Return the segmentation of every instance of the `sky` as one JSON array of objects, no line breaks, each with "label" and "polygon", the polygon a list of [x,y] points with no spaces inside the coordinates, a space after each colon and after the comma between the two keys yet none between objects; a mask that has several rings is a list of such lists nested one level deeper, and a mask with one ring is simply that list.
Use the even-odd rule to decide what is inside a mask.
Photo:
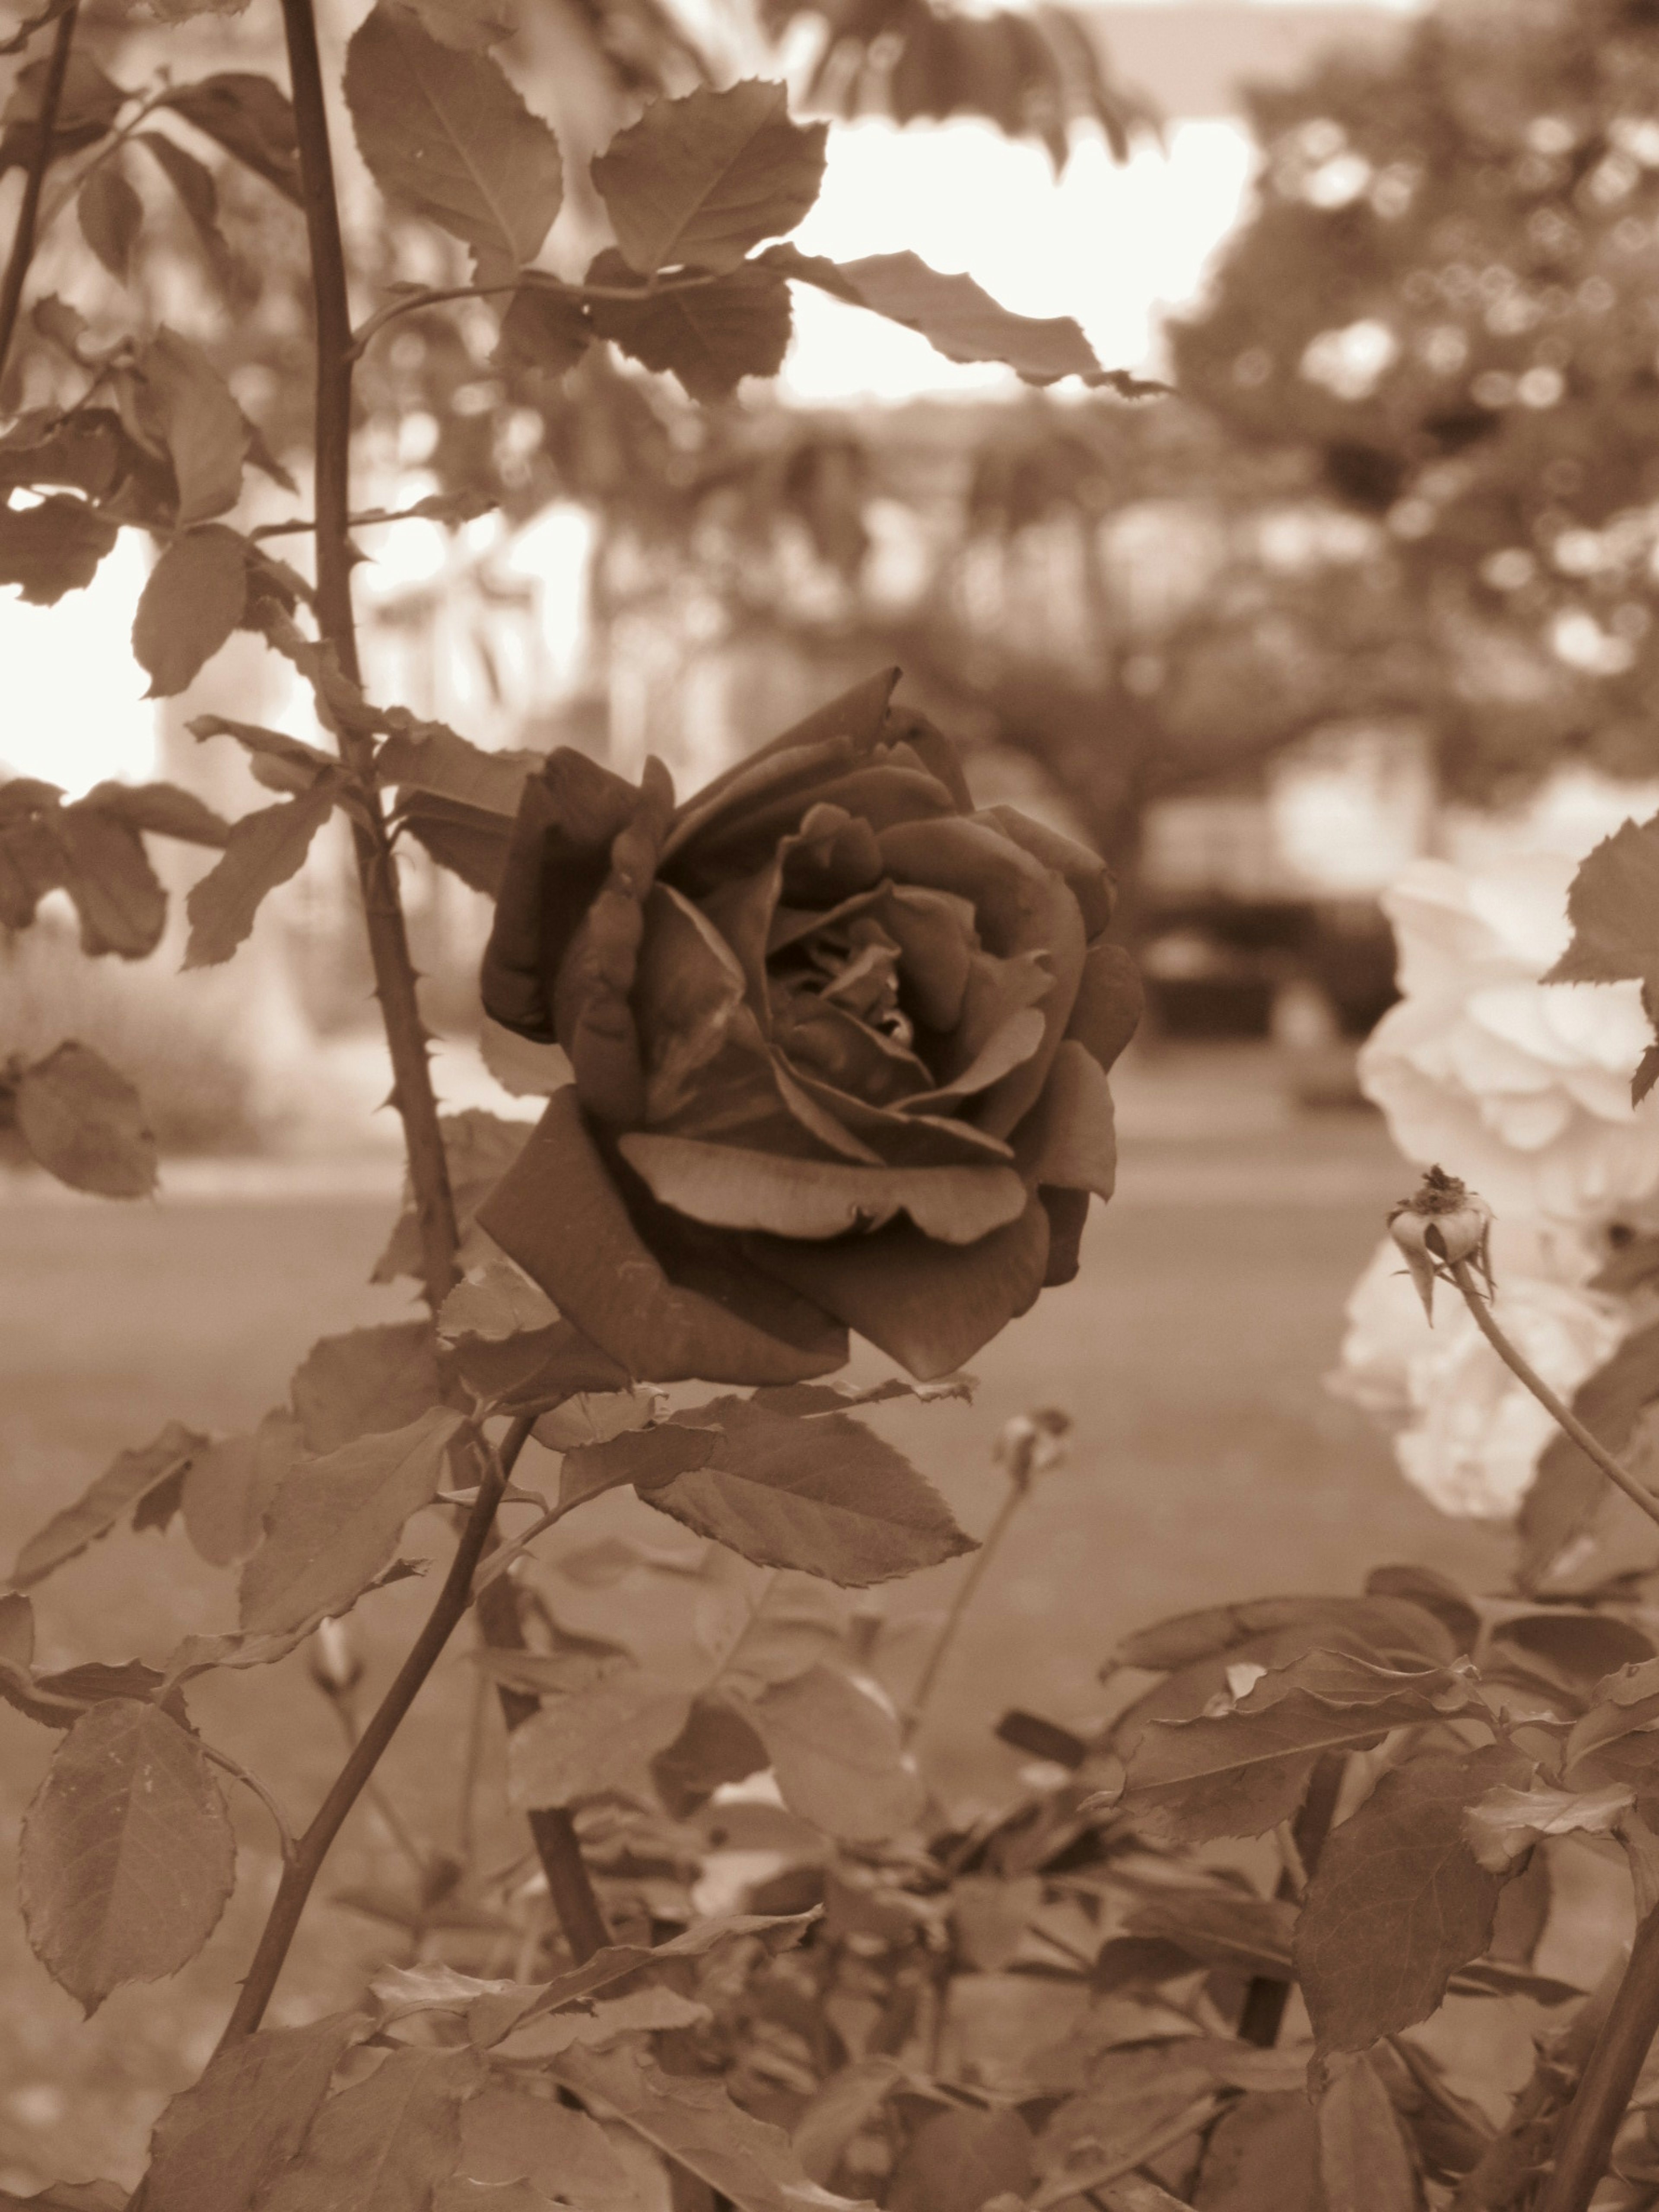
[{"label": "sky", "polygon": [[[1243,125],[1223,115],[1174,120],[1163,149],[1146,143],[1118,166],[1093,134],[1081,134],[1059,180],[1040,148],[1008,143],[988,125],[965,120],[900,131],[873,118],[833,129],[823,195],[795,236],[804,251],[845,259],[909,247],[941,270],[965,270],[1007,307],[1025,315],[1074,315],[1107,366],[1156,372],[1161,317],[1197,296],[1210,259],[1247,204],[1253,156]],[[143,702],[143,678],[124,643],[145,568],[137,534],[127,531],[89,588],[45,610],[0,597],[0,662],[7,674],[0,763],[13,772],[43,776],[76,793],[111,775],[141,779],[155,770],[155,709]],[[796,338],[779,385],[783,396],[803,404],[898,400],[915,396],[1018,390],[1011,370],[947,363],[919,337],[805,287],[795,287]],[[549,534],[547,601],[577,595],[571,532]],[[395,545],[380,554],[383,578],[398,559]],[[410,543],[410,559],[423,561],[428,550]],[[1258,0],[1234,0],[1248,14]]]}]

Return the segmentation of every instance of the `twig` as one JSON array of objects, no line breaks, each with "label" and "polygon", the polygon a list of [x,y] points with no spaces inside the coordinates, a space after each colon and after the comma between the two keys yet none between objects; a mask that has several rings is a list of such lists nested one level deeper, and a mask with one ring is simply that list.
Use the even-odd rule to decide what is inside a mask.
[{"label": "twig", "polygon": [[129,120],[94,151],[67,184],[46,204],[40,216],[40,229],[46,231],[76,197],[93,173],[119,152],[157,108],[165,106],[173,96],[173,86],[165,83],[159,90],[144,96]]},{"label": "twig", "polygon": [[198,1746],[205,1758],[240,1781],[260,1799],[271,1818],[278,1833],[282,1856],[285,1863],[291,1863],[296,1856],[297,1846],[292,1830],[279,1802],[267,1786],[252,1772],[228,1753],[198,1736]]},{"label": "twig", "polygon": [[38,136],[27,164],[22,195],[3,277],[0,277],[0,378],[3,376],[17,322],[25,283],[33,257],[40,201],[46,171],[52,161],[58,119],[69,66],[78,12],[78,0],[72,0],[59,20],[49,59],[35,125]]},{"label": "twig", "polygon": [[[348,527],[354,529],[397,522],[411,519],[434,519],[427,502],[423,502],[399,510],[374,510],[348,516]],[[319,527],[314,519],[303,518],[292,520],[260,525],[246,533],[255,541],[285,536],[310,534]]]},{"label": "twig", "polygon": [[1488,1299],[1480,1288],[1468,1261],[1450,1263],[1449,1273],[1469,1309],[1479,1328],[1502,1360],[1550,1413],[1564,1431],[1615,1486],[1651,1520],[1659,1524],[1659,1498],[1646,1488],[1609,1452],[1534,1370],[1494,1321]]},{"label": "twig", "polygon": [[[314,499],[318,623],[323,636],[337,652],[342,671],[355,684],[361,678],[350,590],[349,484],[352,343],[346,272],[312,0],[283,0],[311,260],[317,343]],[[368,817],[353,817],[353,836],[372,962],[393,1071],[393,1102],[402,1121],[421,1238],[424,1291],[434,1310],[457,1279],[457,1222],[389,836],[377,798]],[[343,727],[339,740],[343,761],[366,786],[372,781],[373,744],[367,734]]]},{"label": "twig", "polygon": [[331,1845],[468,1606],[472,1576],[488,1537],[511,1463],[505,1450],[488,1468],[433,1611],[287,1865],[239,1999],[220,2041],[221,2051],[253,2033],[263,2017],[313,1887]]},{"label": "twig", "polygon": [[579,1498],[560,1502],[545,1510],[516,1538],[490,1552],[481,1569],[474,1586],[475,1600],[507,1572],[520,1557],[538,1537],[556,1523],[583,1500]]},{"label": "twig", "polygon": [[659,279],[638,287],[594,285],[567,286],[556,281],[536,283],[533,271],[508,281],[487,284],[426,289],[398,296],[373,313],[354,336],[348,357],[354,363],[380,332],[400,317],[459,300],[490,297],[526,289],[539,289],[578,303],[585,299],[638,302],[672,294],[703,289],[722,279],[714,273],[690,274],[676,278]]},{"label": "twig", "polygon": [[991,1525],[963,1577],[902,1719],[903,1740],[908,1745],[920,1725],[944,1666],[982,1580],[998,1551],[1026,1493],[1026,1486],[1012,1481]]}]

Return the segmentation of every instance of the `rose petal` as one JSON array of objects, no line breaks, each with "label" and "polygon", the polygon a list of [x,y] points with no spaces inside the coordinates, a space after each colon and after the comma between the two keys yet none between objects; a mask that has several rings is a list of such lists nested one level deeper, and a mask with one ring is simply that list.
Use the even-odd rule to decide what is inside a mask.
[{"label": "rose petal", "polygon": [[971,957],[979,946],[970,905],[946,893],[891,884],[882,893],[875,911],[902,951],[903,997],[908,1007],[924,1025],[943,1033],[954,1030],[961,1018]]},{"label": "rose petal", "polygon": [[1013,1169],[996,1166],[903,1169],[803,1158],[656,1132],[624,1134],[617,1147],[662,1204],[710,1226],[822,1241],[856,1230],[874,1230],[904,1212],[927,1237],[954,1245],[969,1245],[1020,1216],[1026,1205],[1026,1188]]},{"label": "rose petal", "polygon": [[631,997],[644,926],[643,906],[652,890],[657,860],[673,805],[673,784],[660,762],[648,758],[630,819],[613,841],[608,878],[593,899],[557,972],[554,990],[555,1026],[570,1062],[584,1109],[607,1123],[621,1125],[638,1121],[645,1109],[645,1075]]},{"label": "rose petal", "polygon": [[891,666],[852,687],[707,784],[682,805],[666,847],[670,858],[729,803],[738,804],[801,772],[800,761],[785,763],[785,756],[823,753],[824,757],[850,760],[869,753],[881,736],[890,696],[902,672]]},{"label": "rose petal", "polygon": [[1090,1194],[1087,1190],[1043,1188],[1037,1193],[1049,1221],[1049,1247],[1042,1287],[1057,1287],[1073,1281],[1079,1272],[1081,1239],[1089,1211]]},{"label": "rose petal", "polygon": [[792,902],[816,906],[830,905],[876,884],[882,876],[881,855],[875,830],[868,819],[849,813],[845,805],[819,799],[808,809],[795,836],[783,839],[779,849],[782,869],[782,895]]},{"label": "rose petal", "polygon": [[1114,1189],[1116,1158],[1113,1103],[1106,1075],[1091,1053],[1073,1039],[1060,1043],[1041,1100],[1022,1123],[1015,1146],[1018,1165],[1029,1182],[1042,1186],[1087,1191],[1109,1200]]},{"label": "rose petal", "polygon": [[1028,1061],[1044,1042],[1048,1026],[1038,1007],[1024,1007],[1010,1015],[984,1044],[963,1073],[945,1086],[904,1100],[905,1109],[933,1109],[970,1097],[990,1088],[1015,1068]]},{"label": "rose petal", "polygon": [[950,792],[927,771],[877,762],[859,762],[815,775],[807,784],[792,781],[775,793],[765,793],[724,810],[674,854],[673,879],[699,892],[735,874],[745,874],[762,866],[784,840],[798,830],[810,805],[832,806],[867,822],[876,832],[905,823],[955,817]]},{"label": "rose petal", "polygon": [[1097,941],[1089,946],[1066,1035],[1085,1045],[1104,1069],[1109,1070],[1133,1036],[1144,1008],[1144,990],[1140,976],[1128,952],[1121,945]]},{"label": "rose petal", "polygon": [[820,1245],[759,1237],[744,1240],[756,1265],[840,1318],[922,1381],[952,1372],[1034,1302],[1042,1285],[1048,1246],[1048,1215],[1035,1195],[1018,1219],[968,1246],[954,1248],[931,1240],[908,1224],[896,1223],[869,1237]]},{"label": "rose petal", "polygon": [[1105,861],[1097,853],[1011,806],[998,804],[973,817],[992,823],[1030,854],[1061,876],[1079,903],[1088,939],[1097,939],[1110,921],[1115,902],[1115,885]]},{"label": "rose petal", "polygon": [[745,1006],[745,977],[722,933],[696,907],[667,885],[654,884],[645,906],[645,929],[633,992],[633,1009],[642,1036],[647,1070],[644,1117],[654,1123],[669,1120],[687,1103],[694,1078],[719,1055],[731,1035],[734,1016]]},{"label": "rose petal", "polygon": [[552,981],[585,915],[609,872],[611,846],[630,818],[639,796],[634,787],[571,748],[560,747],[526,783],[509,844],[482,974],[482,994],[486,1011],[505,1026],[543,1043],[555,1042],[551,993]]},{"label": "rose petal", "polygon": [[928,1068],[912,1053],[815,993],[802,990],[774,996],[772,1039],[795,1076],[811,1076],[873,1103],[883,1104],[933,1088]]},{"label": "rose petal", "polygon": [[867,1155],[890,1166],[969,1164],[1012,1161],[1013,1147],[963,1120],[908,1112],[908,1102],[887,1109],[855,1097],[798,1070],[792,1072],[793,1083],[846,1130],[855,1133],[870,1150]]},{"label": "rose petal", "polygon": [[889,708],[883,731],[884,740],[890,745],[903,745],[915,753],[927,770],[949,789],[959,811],[965,815],[974,811],[974,803],[962,769],[959,747],[919,711],[905,705]]},{"label": "rose petal", "polygon": [[[708,1255],[702,1267],[671,1250],[667,1264],[645,1243],[584,1121],[574,1085],[556,1092],[529,1142],[478,1212],[479,1224],[589,1338],[640,1380],[665,1382],[687,1379],[753,1384],[809,1379],[832,1371],[847,1359],[845,1334],[805,1299],[780,1301],[775,1284],[759,1284],[753,1297],[745,1296],[739,1255]],[[767,1312],[769,1328],[738,1308],[740,1304]],[[684,1279],[696,1272],[714,1294]]]}]

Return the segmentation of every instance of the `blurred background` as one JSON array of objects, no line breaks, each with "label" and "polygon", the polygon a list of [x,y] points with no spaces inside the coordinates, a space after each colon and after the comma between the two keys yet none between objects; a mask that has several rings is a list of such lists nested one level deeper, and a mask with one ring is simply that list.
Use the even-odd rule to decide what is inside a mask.
[{"label": "blurred background", "polygon": [[[1659,9],[1650,0],[1148,0],[948,10],[933,0],[526,0],[503,61],[561,131],[580,213],[586,157],[653,92],[757,71],[787,76],[797,111],[833,115],[826,188],[799,242],[839,257],[913,248],[1028,314],[1076,316],[1105,362],[1176,387],[1153,401],[1034,391],[813,295],[780,379],[711,409],[596,350],[558,386],[500,358],[483,303],[406,318],[363,368],[360,507],[441,498],[473,519],[364,530],[358,584],[370,690],[494,748],[577,745],[630,775],[656,752],[686,791],[872,667],[899,663],[907,696],[965,741],[975,792],[1038,812],[1108,854],[1150,994],[1144,1031],[1114,1078],[1123,1148],[1118,1197],[1091,1225],[1083,1278],[987,1351],[980,1406],[882,1414],[975,1531],[995,1510],[994,1426],[1033,1403],[1070,1412],[1075,1442],[1000,1555],[923,1747],[947,1800],[971,1803],[1012,1786],[1019,1760],[989,1729],[1008,1704],[1081,1727],[1115,1638],[1158,1613],[1267,1588],[1346,1588],[1389,1556],[1494,1581],[1507,1559],[1501,1530],[1437,1515],[1355,1407],[1327,1392],[1349,1290],[1412,1175],[1363,1089],[1357,1055],[1397,995],[1390,889],[1427,861],[1497,879],[1517,856],[1565,864],[1658,799]],[[0,949],[0,1058],[84,1036],[137,1081],[166,1155],[158,1202],[117,1207],[0,1168],[0,1544],[11,1544],[166,1418],[236,1430],[259,1418],[316,1334],[404,1314],[404,1292],[368,1285],[401,1176],[348,849],[337,820],[230,969],[179,975],[181,927],[142,965],[82,960],[69,907]],[[183,698],[150,707],[125,641],[146,559],[131,532],[89,588],[51,611],[0,602],[0,769],[82,791],[105,777],[171,777],[233,815],[262,800],[236,754],[188,735],[204,710],[312,733],[284,665],[238,637]],[[158,2104],[204,2057],[273,1865],[256,1832],[225,1944],[168,1992],[122,1991],[89,2032],[0,1923],[0,2185],[130,2166]],[[308,376],[297,228],[228,162],[214,169],[222,231],[144,171],[146,218],[169,243],[142,305],[210,349],[278,459],[303,471]],[[92,1552],[51,1585],[40,1663],[127,1656],[223,1624],[228,1592],[170,1534]],[[489,901],[409,845],[405,887],[445,1104],[526,1116],[477,1058],[476,977]],[[212,1723],[304,1803],[335,1749],[285,1667]],[[349,227],[364,297],[401,276],[441,282],[355,168],[343,122]],[[307,1935],[278,2017],[308,2017],[386,1932],[341,1905]],[[119,306],[67,222],[47,238],[39,276],[97,325]],[[423,1700],[387,1786],[422,1821],[422,1758],[458,1729],[465,1686]],[[281,70],[269,10],[191,27],[204,67]],[[0,1800],[12,1832],[46,1756],[39,1731],[0,1709]],[[87,0],[118,76],[168,56],[154,28]],[[10,374],[12,406],[52,389],[52,339],[36,326]],[[392,1847],[368,1815],[343,1844],[338,1887],[361,1886]],[[904,1586],[900,1611],[944,1603],[951,1567]],[[387,1651],[407,1620],[406,1590],[380,1601]],[[15,192],[0,154],[0,234]],[[178,891],[205,856],[173,853]]]}]

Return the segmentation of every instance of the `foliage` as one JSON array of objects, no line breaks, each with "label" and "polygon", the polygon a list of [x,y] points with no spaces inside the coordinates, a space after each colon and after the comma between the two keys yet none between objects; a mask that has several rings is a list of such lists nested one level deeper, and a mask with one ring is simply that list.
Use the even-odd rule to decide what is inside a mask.
[{"label": "foliage", "polygon": [[[823,143],[763,80],[655,100],[591,167],[614,237],[576,281],[537,260],[564,204],[561,145],[492,56],[506,27],[488,8],[380,0],[349,42],[343,88],[362,153],[386,198],[467,251],[470,282],[396,285],[354,326],[311,8],[285,0],[292,100],[253,71],[126,93],[80,45],[74,0],[24,27],[50,51],[21,68],[0,152],[27,186],[0,306],[0,356],[11,345],[49,168],[70,161],[88,251],[124,272],[144,244],[120,155],[144,144],[230,290],[240,250],[203,166],[135,126],[165,108],[224,149],[284,211],[304,202],[316,356],[313,513],[240,529],[246,469],[284,473],[215,360],[165,324],[102,339],[54,298],[32,315],[71,389],[25,411],[6,435],[0,552],[9,581],[48,605],[86,580],[124,526],[160,545],[134,633],[156,696],[183,690],[240,627],[260,634],[310,687],[324,744],[210,713],[196,731],[238,744],[271,801],[226,824],[170,787],[0,789],[11,928],[67,889],[89,955],[143,956],[167,920],[146,837],[182,838],[217,855],[186,895],[189,968],[228,963],[335,810],[349,826],[409,1160],[408,1200],[376,1274],[419,1284],[416,1318],[318,1340],[257,1429],[218,1437],[175,1421],[113,1463],[25,1545],[0,1607],[0,1695],[58,1739],[23,1835],[23,1911],[36,1955],[89,2012],[120,1985],[176,1972],[208,1942],[235,1875],[223,1774],[260,1799],[282,1862],[265,1923],[214,2057],[161,2118],[136,2202],[153,2212],[732,2205],[750,2212],[880,2201],[899,2212],[1042,2211],[1087,2196],[1121,2212],[1297,2200],[1334,2212],[1517,2203],[1546,2166],[1549,2212],[1583,2212],[1650,2042],[1659,1633],[1647,1583],[1627,1575],[1564,1601],[1470,1596],[1421,1571],[1381,1570],[1364,1595],[1261,1600],[1151,1626],[1106,1662],[1113,1715],[1087,1738],[1017,1712],[1000,1733],[1045,1760],[1014,1805],[946,1833],[911,1743],[974,1581],[911,1675],[854,1592],[972,1548],[926,1477],[858,1415],[861,1406],[972,1388],[950,1369],[1073,1267],[1089,1196],[1111,1191],[1110,1064],[1137,1006],[1099,860],[1012,812],[973,812],[949,743],[872,678],[679,805],[656,763],[633,787],[580,755],[494,756],[364,691],[351,613],[353,373],[392,323],[494,299],[505,357],[554,381],[611,348],[716,398],[781,358],[792,281],[813,283],[1038,382],[1109,383],[1072,325],[1025,322],[905,254],[836,269],[780,244],[816,193]],[[410,1893],[357,1901],[416,1940],[343,2014],[270,2029],[264,2014],[334,1838],[468,1613],[507,1730],[507,1774],[558,1925],[474,1863],[417,1859]],[[37,1668],[33,1590],[94,1541],[178,1518],[204,1560],[238,1573],[237,1625],[143,1662]],[[404,837],[499,900],[483,996],[519,1042],[490,1049],[517,1089],[550,1101],[537,1127],[437,1113],[397,881]],[[304,1827],[191,1718],[191,1686],[306,1649],[352,1741]],[[41,1165],[83,1186],[133,1192],[154,1174],[141,1104],[93,1048],[70,1040],[6,1064],[6,1112]],[[1534,1968],[1555,1838],[1628,1852],[1644,1935],[1610,2003]],[[1451,1996],[1577,2008],[1500,2130],[1410,2034]],[[454,1536],[421,1629],[361,1727],[347,1615],[399,1578],[419,1519]],[[536,1547],[551,1527],[623,1487],[685,1534],[675,1544]],[[1006,1431],[997,1542],[1067,1425],[1049,1409]],[[841,1382],[849,1327],[927,1382]],[[605,1634],[561,1620],[570,1585],[617,1591]],[[1641,2119],[1625,2130],[1618,2187],[1651,2203]],[[1274,1838],[1265,1884],[1214,1850]],[[1611,914],[1591,891],[1577,919],[1605,965]],[[556,1492],[522,1479],[531,1438],[560,1458]],[[285,532],[311,538],[315,562],[290,568],[266,547]],[[102,2184],[36,2201],[107,2205]]]},{"label": "foliage", "polygon": [[1627,774],[1644,760],[1653,671],[1650,461],[1654,394],[1650,266],[1656,154],[1651,113],[1659,33],[1641,0],[1532,0],[1523,7],[1454,0],[1421,17],[1389,52],[1332,53],[1296,85],[1256,91],[1252,111],[1265,161],[1255,212],[1226,254],[1212,300],[1176,333],[1181,386],[1254,443],[1298,449],[1319,469],[1330,496],[1379,523],[1379,551],[1400,573],[1425,639],[1443,641],[1465,672],[1443,704],[1445,757],[1454,778],[1476,791],[1538,773],[1565,744]]}]

